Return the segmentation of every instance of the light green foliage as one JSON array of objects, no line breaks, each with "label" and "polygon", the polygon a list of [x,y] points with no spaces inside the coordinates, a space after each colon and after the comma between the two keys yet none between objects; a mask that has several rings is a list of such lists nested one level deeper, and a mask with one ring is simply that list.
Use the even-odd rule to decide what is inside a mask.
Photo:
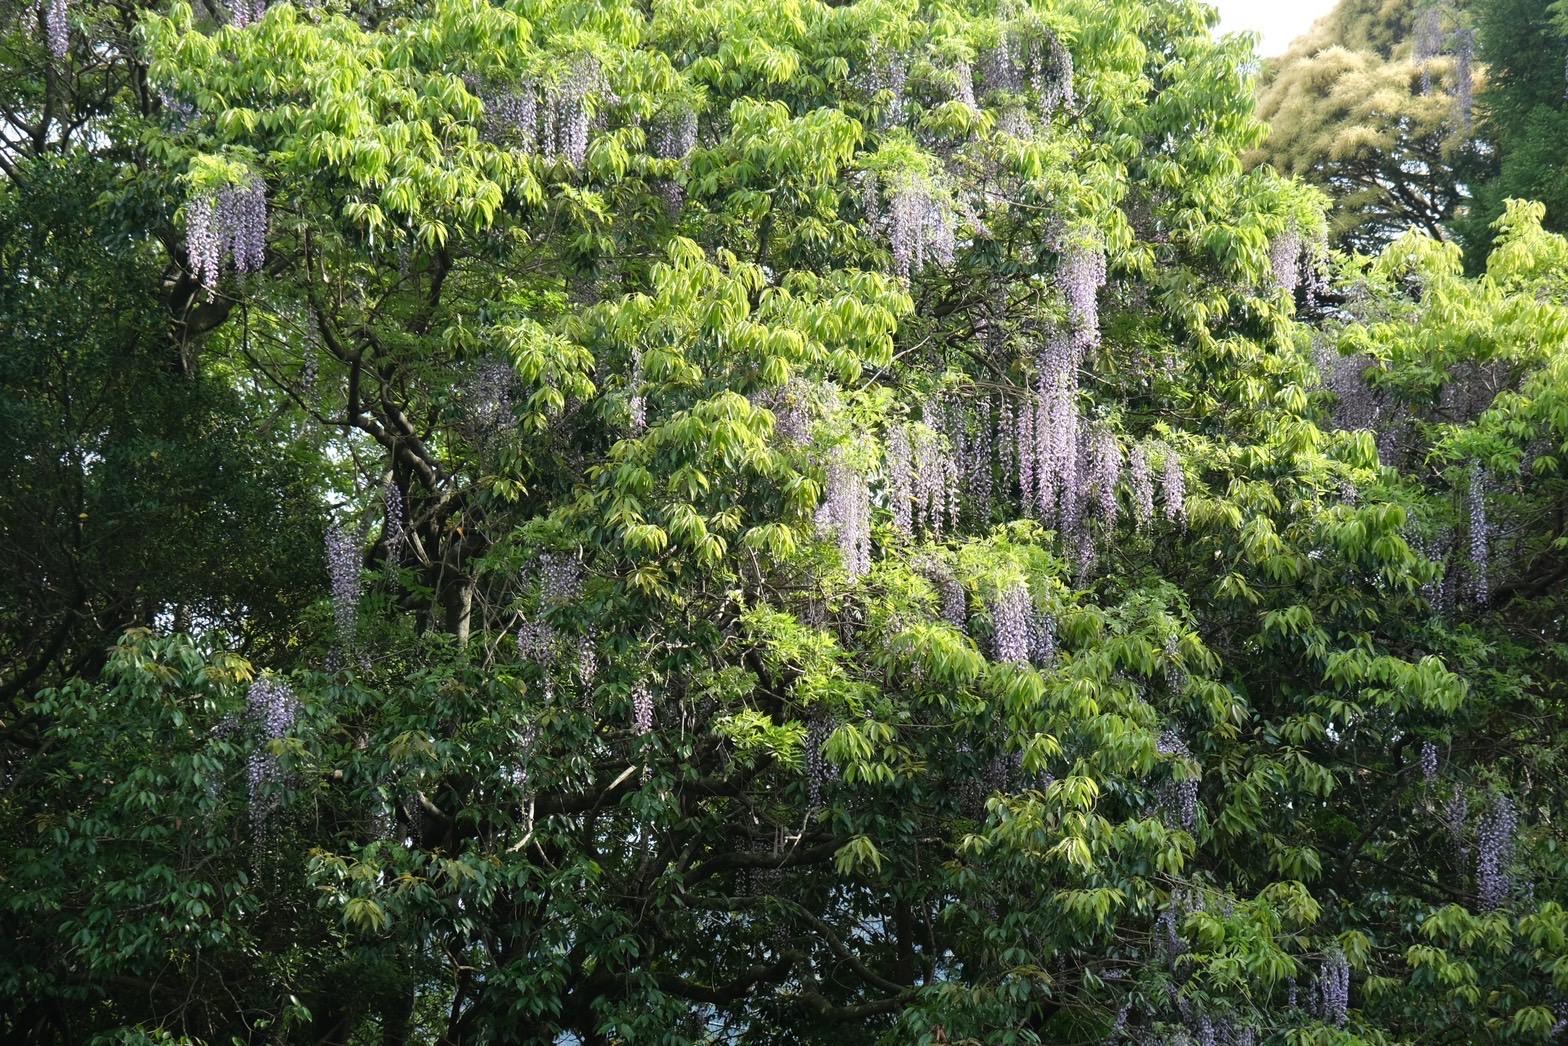
[{"label": "light green foliage", "polygon": [[[1325,229],[1324,195],[1242,159],[1264,141],[1241,40],[1215,41],[1212,11],[1190,0],[985,4],[443,1],[360,12],[279,4],[242,29],[178,4],[140,15],[149,99],[118,131],[156,199],[130,222],[168,289],[169,346],[315,459],[317,483],[289,518],[340,527],[353,550],[296,628],[239,660],[247,626],[195,621],[203,642],[128,632],[101,672],[67,666],[16,689],[21,755],[8,754],[0,907],[17,958],[0,963],[0,1026],[24,1039],[181,1035],[192,1041],[809,1042],[1088,1042],[1133,1033],[1160,1042],[1222,1026],[1277,1042],[1413,1041],[1440,1025],[1469,1038],[1545,1035],[1563,968],[1557,794],[1560,610],[1565,250],[1528,204],[1511,208],[1489,272],[1465,278],[1454,248],[1411,235],[1343,270],[1327,318],[1309,329],[1275,276],[1278,244]],[[1006,456],[947,472],[913,524],[897,514],[898,435],[959,457],[957,413],[997,445],[1071,336],[1084,354],[1068,389],[1088,443],[1144,453],[1161,493],[1147,520],[1130,474],[1111,488],[1075,473],[1085,515],[1042,517]],[[185,248],[196,200],[256,179],[270,202],[265,266],[200,288]],[[1457,538],[1436,559],[1418,550],[1467,526],[1468,469],[1479,458],[1495,478],[1486,502],[1511,554],[1491,568],[1491,607],[1441,605],[1443,576],[1469,577]],[[1510,794],[1521,822],[1499,910],[1476,904],[1477,809]],[[261,672],[298,698],[281,728],[245,698]],[[1348,1014],[1323,1007],[1317,982],[1341,956],[1352,971]],[[1457,847],[1440,821],[1454,789],[1469,806]],[[1418,769],[1426,740],[1444,751],[1435,784]]]}]

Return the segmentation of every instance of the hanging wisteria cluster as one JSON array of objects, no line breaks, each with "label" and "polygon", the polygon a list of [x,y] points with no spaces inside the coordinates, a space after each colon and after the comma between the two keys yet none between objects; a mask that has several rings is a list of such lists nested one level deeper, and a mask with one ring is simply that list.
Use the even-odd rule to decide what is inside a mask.
[{"label": "hanging wisteria cluster", "polygon": [[628,381],[628,406],[630,430],[634,434],[639,434],[647,429],[647,403],[643,387],[644,381],[642,352],[634,351],[631,371]]},{"label": "hanging wisteria cluster", "polygon": [[639,681],[633,686],[631,694],[633,729],[637,735],[646,735],[652,731],[654,724],[654,705],[652,691],[645,682]]},{"label": "hanging wisteria cluster", "polygon": [[1491,539],[1491,525],[1488,518],[1485,499],[1487,482],[1485,472],[1480,462],[1472,463],[1469,473],[1467,497],[1469,546],[1471,571],[1470,582],[1470,596],[1477,605],[1486,605],[1490,595],[1489,570],[1489,558]]},{"label": "hanging wisteria cluster", "polygon": [[[68,52],[69,42],[68,0],[42,0],[42,14],[45,39],[49,54],[56,59],[63,59]],[[40,5],[35,3],[35,13]]]},{"label": "hanging wisteria cluster", "polygon": [[1454,33],[1456,62],[1455,67],[1455,102],[1459,128],[1467,132],[1473,123],[1475,34],[1469,27],[1462,27]]},{"label": "hanging wisteria cluster", "polygon": [[811,415],[808,383],[793,376],[784,386],[752,394],[750,399],[754,406],[769,410],[774,416],[774,434],[785,442],[796,445],[806,444],[810,437]]},{"label": "hanging wisteria cluster", "polygon": [[1510,871],[1517,828],[1517,815],[1513,801],[1506,794],[1497,794],[1478,820],[1476,834],[1476,877],[1478,901],[1483,908],[1494,909],[1506,902],[1510,889]]},{"label": "hanging wisteria cluster", "polygon": [[[1020,25],[1009,27],[1003,34],[997,45],[985,54],[982,71],[987,86],[992,90],[1015,94],[1029,89],[1035,92],[1037,110],[1041,120],[1048,120],[1059,107],[1075,105],[1074,62],[1071,54],[1054,35]],[[1003,18],[1018,14],[1017,8],[1004,5]]]},{"label": "hanging wisteria cluster", "polygon": [[325,538],[325,555],[335,620],[341,651],[346,654],[355,648],[358,609],[361,595],[361,550],[355,537],[339,526],[328,527]]},{"label": "hanging wisteria cluster", "polygon": [[1421,747],[1419,759],[1424,782],[1428,787],[1435,785],[1439,767],[1439,759],[1437,747],[1432,741],[1424,741]]},{"label": "hanging wisteria cluster", "polygon": [[937,589],[940,615],[945,622],[961,630],[966,627],[968,619],[967,599],[964,588],[947,562],[935,557],[923,557],[918,564],[919,569]]},{"label": "hanging wisteria cluster", "polygon": [[[1195,827],[1199,784],[1196,778],[1177,779],[1172,775],[1160,788],[1158,793],[1160,808],[1167,822],[1178,825],[1190,831]],[[1164,755],[1191,758],[1191,751],[1175,729],[1166,729],[1156,743],[1156,751]]]},{"label": "hanging wisteria cluster", "polygon": [[546,605],[560,607],[576,601],[581,593],[583,578],[582,562],[573,554],[558,552],[547,552],[540,555],[537,568],[541,586],[541,598]]},{"label": "hanging wisteria cluster", "polygon": [[191,199],[186,206],[187,255],[191,272],[212,297],[215,292],[225,256],[231,259],[236,272],[243,274],[258,271],[263,264],[268,227],[268,215],[265,185],[258,177],[241,187],[227,186],[216,194],[205,193]]},{"label": "hanging wisteria cluster", "polygon": [[388,561],[394,564],[398,563],[408,542],[407,523],[407,515],[403,493],[393,478],[388,478],[384,490],[384,516],[383,535]]},{"label": "hanging wisteria cluster", "polygon": [[1344,1027],[1348,1019],[1350,971],[1348,962],[1343,953],[1336,950],[1322,960],[1318,979],[1319,997],[1318,1015],[1320,1019],[1337,1027]]},{"label": "hanging wisteria cluster", "polygon": [[911,173],[894,176],[884,212],[882,207],[875,172],[867,172],[862,176],[863,200],[867,233],[875,236],[884,225],[892,254],[893,271],[905,279],[931,261],[941,264],[951,264],[956,248],[955,223],[951,201],[926,178]]},{"label": "hanging wisteria cluster", "polygon": [[511,431],[516,425],[513,394],[517,381],[516,371],[510,362],[497,356],[490,356],[479,361],[466,383],[462,392],[463,422],[470,439],[476,444],[482,446],[489,444],[505,432]]},{"label": "hanging wisteria cluster", "polygon": [[543,85],[532,79],[525,80],[514,89],[493,93],[486,100],[488,131],[494,138],[511,137],[521,150],[537,153],[547,159],[563,159],[573,167],[581,167],[586,159],[591,121],[589,99],[597,97],[610,104],[617,101],[602,67],[595,57],[584,55],[574,62],[568,75],[558,83]]},{"label": "hanging wisteria cluster", "polygon": [[1456,786],[1439,814],[1440,821],[1458,847],[1462,848],[1469,811],[1467,801]]},{"label": "hanging wisteria cluster", "polygon": [[805,741],[805,770],[807,782],[809,810],[814,814],[822,809],[824,793],[839,772],[828,759],[825,751],[827,742],[835,727],[830,717],[818,714],[809,720]]},{"label": "hanging wisteria cluster", "polygon": [[260,20],[267,8],[267,0],[231,0],[231,24],[237,28],[244,28],[251,25]]},{"label": "hanging wisteria cluster", "polygon": [[1100,338],[1098,292],[1105,285],[1107,277],[1107,261],[1104,246],[1097,243],[1073,242],[1062,254],[1057,273],[1060,289],[1066,301],[1068,317],[1076,340],[1085,347],[1097,346]]},{"label": "hanging wisteria cluster", "polygon": [[268,819],[278,802],[273,790],[281,775],[277,758],[270,750],[271,742],[282,739],[294,725],[298,710],[298,702],[293,692],[286,684],[266,676],[257,676],[247,690],[247,716],[257,730],[257,742],[247,759],[248,794],[253,827],[257,834],[254,841],[259,847],[264,841]]},{"label": "hanging wisteria cluster", "polygon": [[887,103],[881,108],[879,127],[884,130],[903,124],[906,116],[906,96],[908,81],[908,58],[896,50],[876,48],[868,61],[860,80],[861,87],[869,95],[875,95],[886,90],[889,96]]},{"label": "hanging wisteria cluster", "polygon": [[1127,479],[1135,525],[1139,529],[1145,528],[1153,518],[1155,506],[1153,473],[1147,448],[1141,442],[1132,448],[1128,456]]},{"label": "hanging wisteria cluster", "polygon": [[991,521],[993,498],[1016,491],[1020,509],[1055,529],[1080,573],[1095,561],[1097,536],[1115,527],[1121,511],[1121,490],[1126,489],[1133,523],[1143,529],[1155,518],[1157,491],[1164,518],[1180,526],[1186,523],[1186,480],[1179,455],[1167,444],[1157,441],[1138,443],[1126,450],[1108,424],[1084,419],[1079,412],[1079,371],[1087,347],[1079,339],[1059,332],[1046,340],[1037,357],[1037,386],[1018,397],[1004,396],[994,403],[989,393],[967,397],[963,390],[948,389],[927,403],[924,426],[896,426],[889,431],[886,455],[887,498],[894,528],[906,536],[921,530],[936,538],[966,514],[981,526]]},{"label": "hanging wisteria cluster", "polygon": [[912,537],[917,527],[922,528],[933,538],[940,538],[945,526],[957,527],[960,504],[959,470],[956,462],[940,435],[930,427],[922,425],[900,425],[894,427],[888,439],[888,495],[894,526],[904,537]]},{"label": "hanging wisteria cluster", "polygon": [[[684,160],[695,147],[698,129],[698,117],[688,106],[674,112],[662,114],[655,127],[651,140],[653,154],[660,159],[673,160]],[[654,188],[663,197],[667,213],[672,217],[678,214],[684,203],[684,188],[679,180],[672,178],[658,178]]]},{"label": "hanging wisteria cluster", "polygon": [[999,591],[990,608],[993,620],[993,656],[996,661],[1027,664],[1031,661],[1031,623],[1034,607],[1027,586],[1021,582],[1016,582]]},{"label": "hanging wisteria cluster", "polygon": [[516,637],[516,644],[519,656],[524,660],[547,666],[555,659],[557,633],[547,622],[524,619],[519,625]]},{"label": "hanging wisteria cluster", "polygon": [[845,462],[841,451],[835,449],[826,470],[826,484],[823,499],[816,512],[815,521],[818,533],[824,537],[832,537],[837,543],[844,566],[851,578],[859,578],[870,570],[870,491],[865,475]]},{"label": "hanging wisteria cluster", "polygon": [[1292,227],[1275,238],[1270,242],[1270,264],[1275,285],[1290,295],[1294,294],[1301,282],[1301,257],[1305,246],[1298,230]]},{"label": "hanging wisteria cluster", "polygon": [[1031,663],[1040,668],[1048,667],[1055,661],[1058,649],[1056,617],[1037,604],[1032,608],[1029,620],[1029,656]]},{"label": "hanging wisteria cluster", "polygon": [[1441,13],[1434,3],[1423,10],[1416,21],[1413,44],[1413,60],[1421,66],[1421,89],[1423,94],[1431,93],[1432,85],[1431,74],[1427,64],[1441,53],[1443,42]]}]

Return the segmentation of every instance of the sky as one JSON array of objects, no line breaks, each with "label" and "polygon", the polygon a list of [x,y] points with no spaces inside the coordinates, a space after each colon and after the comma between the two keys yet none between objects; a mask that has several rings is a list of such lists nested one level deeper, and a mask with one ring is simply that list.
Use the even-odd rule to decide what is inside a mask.
[{"label": "sky", "polygon": [[1269,57],[1283,53],[1291,41],[1305,32],[1315,20],[1325,14],[1335,6],[1336,0],[1210,0],[1221,12],[1220,28],[1224,31],[1250,30],[1262,34],[1258,49],[1260,56]]}]

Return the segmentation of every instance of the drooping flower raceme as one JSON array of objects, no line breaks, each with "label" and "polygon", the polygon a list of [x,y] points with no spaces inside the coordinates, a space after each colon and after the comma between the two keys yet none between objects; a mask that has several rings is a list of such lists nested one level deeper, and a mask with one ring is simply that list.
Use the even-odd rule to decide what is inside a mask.
[{"label": "drooping flower raceme", "polygon": [[563,606],[577,600],[581,593],[583,572],[581,560],[567,553],[547,552],[539,555],[538,572],[541,582],[541,593],[544,603],[550,606]]},{"label": "drooping flower raceme", "polygon": [[1350,967],[1343,953],[1336,950],[1322,961],[1319,977],[1321,1016],[1324,1021],[1342,1028],[1348,1020]]},{"label": "drooping flower raceme", "polygon": [[1130,491],[1134,520],[1140,529],[1148,525],[1154,515],[1154,485],[1151,466],[1146,448],[1141,443],[1134,446],[1129,454],[1127,480]]},{"label": "drooping flower raceme", "polygon": [[225,255],[231,258],[236,272],[247,273],[258,271],[264,263],[268,221],[265,186],[259,178],[255,178],[243,187],[227,186],[215,194],[202,194],[191,199],[186,206],[187,240],[187,256],[191,273],[212,297],[215,292]]},{"label": "drooping flower raceme", "polygon": [[231,0],[231,24],[237,28],[244,28],[260,20],[266,10],[267,4],[266,0]]},{"label": "drooping flower raceme", "polygon": [[[1168,821],[1176,823],[1190,831],[1195,827],[1199,781],[1195,778],[1176,780],[1173,775],[1160,790],[1160,805]],[[1156,751],[1162,754],[1190,758],[1190,750],[1175,729],[1167,729],[1160,737],[1156,745]]]},{"label": "drooping flower raceme", "polygon": [[1173,449],[1166,447],[1164,453],[1164,462],[1161,477],[1161,492],[1163,500],[1163,512],[1168,520],[1178,523],[1185,523],[1186,517],[1185,492],[1185,476],[1179,456]]},{"label": "drooping flower raceme", "polygon": [[1507,795],[1497,794],[1478,821],[1476,836],[1476,876],[1478,901],[1483,908],[1492,909],[1500,906],[1506,901],[1510,888],[1509,868],[1512,861],[1517,823],[1517,815],[1513,802]]},{"label": "drooping flower raceme", "polygon": [[639,681],[633,688],[631,694],[634,732],[640,735],[646,735],[652,731],[654,723],[654,708],[652,691],[646,683]]},{"label": "drooping flower raceme", "polygon": [[1058,280],[1067,304],[1068,315],[1075,339],[1082,345],[1091,346],[1098,345],[1100,338],[1098,300],[1098,291],[1106,283],[1107,267],[1105,251],[1102,245],[1076,242],[1068,246],[1059,263]]},{"label": "drooping flower raceme", "polygon": [[922,269],[929,259],[944,264],[952,263],[956,244],[954,221],[950,203],[926,178],[906,173],[894,179],[885,215],[874,216],[868,213],[868,221],[880,217],[887,225],[894,272],[905,278]]},{"label": "drooping flower raceme", "polygon": [[825,749],[827,741],[834,729],[834,723],[826,716],[816,715],[809,721],[805,742],[805,758],[809,809],[814,813],[822,808],[824,792],[837,775],[837,771],[827,758]]},{"label": "drooping flower raceme", "polygon": [[280,778],[277,758],[270,750],[271,743],[285,737],[297,719],[298,703],[293,691],[285,684],[268,676],[257,676],[247,691],[247,716],[256,725],[257,745],[248,756],[248,797],[253,824],[261,833],[276,803],[276,798],[270,791]]},{"label": "drooping flower raceme", "polygon": [[1289,295],[1294,293],[1300,284],[1301,276],[1300,265],[1303,243],[1300,233],[1293,227],[1274,238],[1270,245],[1270,264],[1275,285]]},{"label": "drooping flower raceme", "polygon": [[45,33],[47,45],[50,55],[57,60],[66,57],[69,46],[68,0],[45,0],[44,11]]},{"label": "drooping flower raceme", "polygon": [[325,553],[335,620],[341,647],[344,653],[354,650],[357,630],[357,615],[361,592],[361,552],[357,540],[342,527],[334,526],[327,530],[325,540]]},{"label": "drooping flower raceme", "polygon": [[516,637],[516,643],[519,656],[525,660],[547,666],[553,662],[556,654],[556,645],[557,635],[553,627],[546,622],[525,619],[519,625]]},{"label": "drooping flower raceme", "polygon": [[852,578],[862,577],[870,568],[870,494],[865,475],[845,463],[841,451],[835,450],[827,468],[825,495],[816,512],[815,520],[819,535],[836,539],[845,569]]},{"label": "drooping flower raceme", "polygon": [[1486,475],[1480,463],[1476,462],[1470,468],[1467,498],[1469,529],[1470,556],[1472,571],[1471,597],[1479,605],[1485,605],[1489,599],[1489,554],[1491,531],[1486,508]]},{"label": "drooping flower raceme", "polygon": [[1030,621],[1033,605],[1026,585],[1015,582],[999,592],[991,608],[993,619],[995,661],[1029,664],[1031,651]]},{"label": "drooping flower raceme", "polygon": [[408,540],[407,529],[407,515],[403,493],[394,480],[388,479],[384,489],[384,514],[383,537],[389,562],[397,563]]}]

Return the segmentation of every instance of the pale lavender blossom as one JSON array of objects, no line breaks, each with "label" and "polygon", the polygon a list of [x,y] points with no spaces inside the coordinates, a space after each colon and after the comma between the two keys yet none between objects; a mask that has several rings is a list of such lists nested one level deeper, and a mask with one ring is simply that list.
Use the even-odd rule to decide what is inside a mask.
[{"label": "pale lavender blossom", "polygon": [[63,59],[68,52],[69,42],[68,0],[44,0],[44,16],[46,40],[49,53],[54,59]]},{"label": "pale lavender blossom", "polygon": [[1090,453],[1088,457],[1088,469],[1084,479],[1093,495],[1092,505],[1097,515],[1108,525],[1114,524],[1117,513],[1116,488],[1120,478],[1122,463],[1122,454],[1118,441],[1108,428],[1100,426],[1090,436]]},{"label": "pale lavender blossom", "polygon": [[953,215],[950,203],[925,179],[910,174],[896,178],[885,216],[880,216],[886,221],[895,274],[905,278],[920,270],[931,260],[945,265],[952,262],[956,245]]},{"label": "pale lavender blossom", "polygon": [[519,656],[525,660],[544,665],[550,664],[555,659],[557,644],[557,634],[553,627],[546,622],[524,619],[519,625],[516,636],[516,643]]},{"label": "pale lavender blossom", "polygon": [[840,451],[835,451],[827,467],[825,496],[816,513],[815,519],[819,535],[835,537],[846,572],[853,578],[861,577],[870,570],[870,501],[869,488],[864,474],[846,464]]},{"label": "pale lavender blossom", "polygon": [[1469,526],[1470,561],[1472,570],[1471,585],[1471,597],[1476,604],[1484,606],[1489,601],[1490,589],[1488,576],[1491,527],[1487,513],[1485,496],[1487,484],[1486,474],[1480,463],[1476,462],[1470,467],[1467,499]]},{"label": "pale lavender blossom", "polygon": [[270,751],[271,743],[285,737],[295,724],[298,711],[298,701],[291,689],[284,683],[267,676],[257,676],[247,690],[247,716],[256,726],[258,743],[247,758],[248,795],[253,824],[257,832],[256,844],[262,845],[266,831],[266,824],[278,801],[272,791],[281,776],[277,757]]},{"label": "pale lavender blossom", "polygon": [[[1199,784],[1196,778],[1178,780],[1172,775],[1160,790],[1160,805],[1167,819],[1190,831],[1195,827]],[[1160,737],[1156,745],[1156,751],[1162,754],[1191,758],[1190,750],[1175,729],[1167,729]]]},{"label": "pale lavender blossom", "polygon": [[646,683],[639,681],[632,689],[631,697],[633,714],[633,730],[639,735],[646,735],[652,731],[654,723],[654,705],[652,692]]},{"label": "pale lavender blossom", "polygon": [[582,562],[575,556],[567,553],[548,552],[540,554],[538,562],[538,573],[541,580],[542,598],[547,606],[562,606],[575,601],[581,594],[583,575]]},{"label": "pale lavender blossom", "polygon": [[1460,131],[1468,132],[1472,126],[1474,98],[1474,73],[1473,66],[1475,47],[1475,33],[1465,26],[1456,32],[1455,99]]},{"label": "pale lavender blossom", "polygon": [[1319,976],[1320,1004],[1322,1019],[1338,1027],[1344,1027],[1348,1018],[1350,969],[1345,956],[1336,950],[1323,960]]},{"label": "pale lavender blossom", "polygon": [[1509,871],[1512,862],[1517,824],[1517,816],[1513,802],[1507,795],[1498,794],[1478,821],[1476,833],[1476,875],[1478,900],[1482,908],[1491,909],[1499,907],[1506,901],[1511,883]]},{"label": "pale lavender blossom", "polygon": [[516,425],[513,400],[513,390],[517,380],[515,368],[509,361],[497,356],[491,356],[479,361],[463,390],[462,402],[465,409],[464,419],[469,433],[477,444],[486,445]]},{"label": "pale lavender blossom", "polygon": [[1027,664],[1030,660],[1030,616],[1034,608],[1026,585],[1015,582],[999,592],[992,606],[994,657],[995,661]]},{"label": "pale lavender blossom", "polygon": [[887,473],[889,504],[894,528],[905,538],[913,537],[914,529],[914,500],[913,459],[909,426],[896,425],[889,434],[887,449]]},{"label": "pale lavender blossom", "polygon": [[389,477],[384,488],[384,511],[383,538],[389,563],[397,564],[408,541],[407,526],[407,515],[403,493],[394,480]]},{"label": "pale lavender blossom", "polygon": [[1058,280],[1067,304],[1068,315],[1075,338],[1080,345],[1093,347],[1100,341],[1098,291],[1106,283],[1107,263],[1103,245],[1075,242],[1067,248],[1059,263]]},{"label": "pale lavender blossom", "polygon": [[815,715],[809,721],[805,742],[805,765],[808,793],[808,808],[812,814],[822,809],[824,793],[837,775],[837,770],[828,759],[826,753],[826,744],[835,727],[831,719],[823,715]]},{"label": "pale lavender blossom", "polygon": [[186,208],[186,253],[192,275],[207,291],[210,299],[215,292],[221,268],[224,237],[218,222],[215,200],[211,194],[204,194],[188,201]]},{"label": "pale lavender blossom", "polygon": [[580,682],[585,689],[591,688],[598,674],[599,665],[594,637],[590,635],[579,638],[577,649],[577,666]]},{"label": "pale lavender blossom", "polygon": [[1154,516],[1154,484],[1151,466],[1146,448],[1141,443],[1135,445],[1129,455],[1127,474],[1127,482],[1130,490],[1134,519],[1137,526],[1141,529],[1147,526]]},{"label": "pale lavender blossom", "polygon": [[1285,291],[1287,295],[1293,295],[1301,281],[1300,263],[1303,247],[1301,234],[1293,227],[1272,240],[1270,247],[1270,263],[1275,286]]},{"label": "pale lavender blossom", "polygon": [[325,552],[335,619],[341,648],[345,654],[355,648],[358,609],[361,593],[361,551],[356,538],[338,526],[332,526],[327,530],[325,538]]},{"label": "pale lavender blossom", "polygon": [[631,431],[635,434],[641,434],[647,427],[647,405],[643,387],[644,379],[642,353],[636,350],[633,356],[633,364],[629,384],[629,399],[628,403]]},{"label": "pale lavender blossom", "polygon": [[254,178],[244,186],[227,188],[219,194],[219,212],[227,231],[231,254],[236,271],[243,274],[259,271],[264,263],[265,247],[268,231],[268,214],[265,185],[259,178]]},{"label": "pale lavender blossom", "polygon": [[1186,496],[1185,476],[1178,454],[1168,446],[1165,450],[1163,468],[1161,476],[1161,490],[1164,514],[1168,520],[1178,523],[1186,523]]},{"label": "pale lavender blossom", "polygon": [[1436,783],[1439,767],[1439,757],[1437,747],[1432,741],[1424,741],[1421,746],[1419,759],[1424,782],[1430,787]]},{"label": "pale lavender blossom", "polygon": [[1029,661],[1037,667],[1049,667],[1055,660],[1058,652],[1057,625],[1055,616],[1036,606],[1031,608],[1028,625],[1029,639]]},{"label": "pale lavender blossom", "polygon": [[244,28],[258,22],[265,12],[267,5],[266,0],[231,0],[231,24],[237,28]]}]

